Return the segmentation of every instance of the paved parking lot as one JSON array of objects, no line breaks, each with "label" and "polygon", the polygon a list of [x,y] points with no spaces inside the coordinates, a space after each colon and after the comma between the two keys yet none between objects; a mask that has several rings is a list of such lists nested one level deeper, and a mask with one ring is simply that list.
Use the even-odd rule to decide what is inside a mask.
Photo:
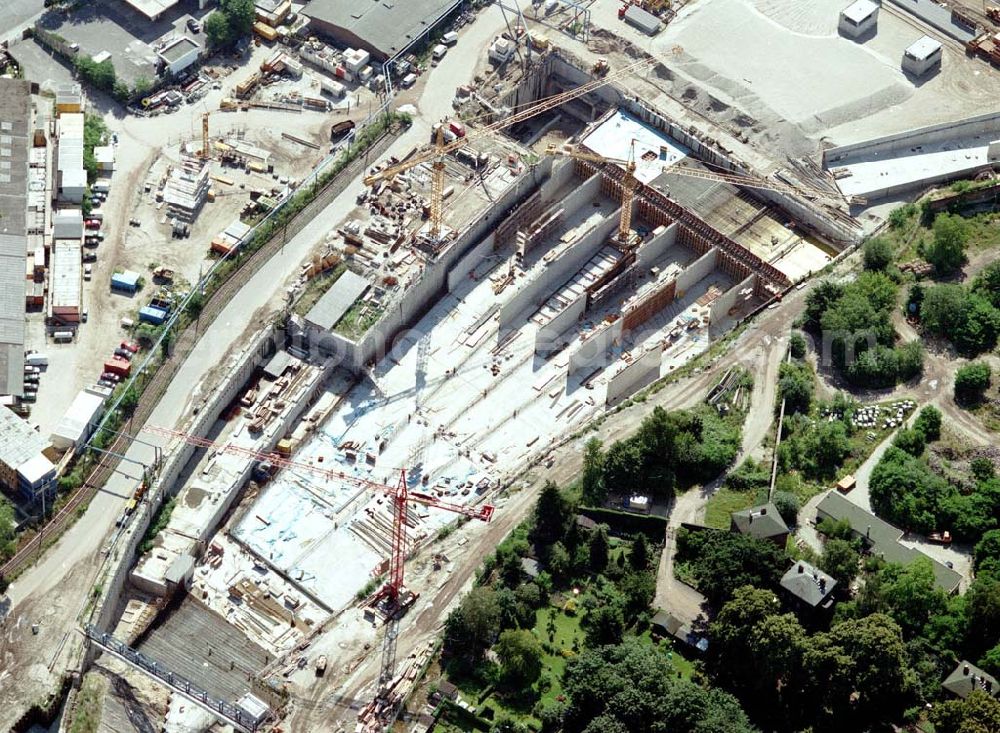
[{"label": "paved parking lot", "polygon": [[141,77],[151,81],[155,76],[156,55],[154,45],[185,34],[200,45],[204,45],[204,34],[191,34],[185,26],[190,17],[203,17],[210,11],[188,13],[189,4],[182,3],[168,11],[158,21],[151,21],[130,8],[120,0],[94,0],[68,13],[48,12],[38,21],[41,27],[79,45],[79,53],[93,56],[104,51],[110,52],[118,77],[131,86]]}]

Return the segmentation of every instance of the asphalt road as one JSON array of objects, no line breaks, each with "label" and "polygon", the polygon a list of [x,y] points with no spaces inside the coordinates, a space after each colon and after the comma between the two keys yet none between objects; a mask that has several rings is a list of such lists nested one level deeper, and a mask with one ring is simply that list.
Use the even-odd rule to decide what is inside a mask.
[{"label": "asphalt road", "polygon": [[3,0],[0,4],[0,42],[20,37],[24,28],[34,23],[44,10],[43,0]]}]

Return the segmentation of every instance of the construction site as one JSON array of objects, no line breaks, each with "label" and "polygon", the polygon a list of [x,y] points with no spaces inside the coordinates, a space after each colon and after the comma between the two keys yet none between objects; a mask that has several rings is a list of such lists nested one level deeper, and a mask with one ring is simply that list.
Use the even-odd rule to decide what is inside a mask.
[{"label": "construction site", "polygon": [[[527,466],[552,466],[558,447],[613,409],[646,399],[645,387],[670,376],[763,310],[802,296],[792,291],[857,244],[881,222],[883,204],[932,183],[993,168],[1000,117],[982,111],[1000,88],[988,65],[994,36],[961,30],[952,18],[887,4],[717,0],[681,3],[597,1],[587,5],[547,2],[522,13],[515,2],[489,7],[468,34],[477,41],[460,61],[442,45],[380,63],[352,39],[346,51],[310,34],[254,52],[255,60],[207,93],[203,113],[192,98],[183,130],[157,136],[121,210],[131,218],[114,264],[175,274],[178,286],[197,281],[211,259],[231,252],[253,225],[294,192],[333,145],[348,144],[365,105],[399,82],[393,107],[413,116],[411,127],[386,143],[391,154],[364,160],[364,169],[307,228],[314,238],[268,286],[268,302],[247,310],[230,351],[204,350],[213,366],[192,386],[178,417],[143,426],[135,442],[150,441],[158,478],[147,487],[145,469],[100,550],[109,569],[94,585],[88,657],[114,683],[102,713],[108,728],[143,711],[146,729],[382,730],[391,725],[433,651],[442,620],[484,556],[532,505],[519,490]],[[178,107],[156,97],[146,109],[151,117]],[[115,295],[121,316],[132,304]]]},{"label": "construction site", "polygon": [[[614,82],[639,68],[637,63],[595,79],[568,59],[554,52],[493,102],[459,89],[459,103],[479,105],[474,121],[439,120],[426,143],[370,169],[352,212],[328,233],[291,292],[309,305],[288,310],[283,324],[263,329],[224,369],[229,376],[186,432],[148,425],[146,432],[166,437],[172,510],[131,567],[123,596],[107,606],[110,631],[90,638],[111,656],[142,667],[151,659],[198,690],[194,706],[162,713],[174,722],[204,715],[207,702],[237,706],[220,719],[238,723],[250,714],[274,721],[294,711],[299,691],[312,688],[327,666],[340,671],[361,645],[382,645],[380,672],[366,685],[359,726],[376,731],[393,716],[427,653],[396,654],[397,634],[405,634],[409,608],[433,602],[432,587],[464,551],[461,537],[429,560],[417,553],[459,518],[487,522],[506,505],[503,493],[528,461],[541,458],[566,435],[680,366],[827,262],[859,232],[832,182],[818,188],[756,175],[714,145],[619,91]],[[219,176],[194,149],[185,163],[166,177],[163,200],[173,210]],[[214,149],[236,146],[224,137]]]}]

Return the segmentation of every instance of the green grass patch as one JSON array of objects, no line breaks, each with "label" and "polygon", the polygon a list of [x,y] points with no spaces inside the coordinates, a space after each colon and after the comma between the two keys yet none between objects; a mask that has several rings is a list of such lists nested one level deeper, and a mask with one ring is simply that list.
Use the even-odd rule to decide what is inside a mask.
[{"label": "green grass patch", "polygon": [[721,529],[730,529],[730,515],[734,512],[746,509],[766,501],[767,493],[766,488],[758,492],[751,491],[741,492],[721,487],[709,500],[706,506],[705,526]]},{"label": "green grass patch", "polygon": [[144,554],[148,552],[152,549],[155,538],[168,524],[174,508],[176,504],[176,497],[170,497],[163,502],[153,519],[139,547],[139,553]]},{"label": "green grass patch", "polygon": [[107,688],[107,682],[100,674],[92,672],[86,674],[76,699],[76,704],[72,713],[72,722],[68,729],[72,733],[96,733],[100,726],[104,698]]},{"label": "green grass patch", "polygon": [[384,312],[382,308],[360,298],[348,310],[334,327],[334,331],[352,340],[357,340],[363,336],[371,326],[375,324]]}]

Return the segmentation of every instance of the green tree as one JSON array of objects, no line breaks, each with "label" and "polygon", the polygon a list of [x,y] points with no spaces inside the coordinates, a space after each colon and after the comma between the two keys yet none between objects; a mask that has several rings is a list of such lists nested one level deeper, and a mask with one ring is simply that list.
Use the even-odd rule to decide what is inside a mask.
[{"label": "green tree", "polygon": [[932,228],[934,237],[926,253],[926,260],[933,264],[938,274],[949,274],[960,268],[965,261],[965,248],[969,233],[969,225],[961,216],[946,214],[941,214],[936,217]]},{"label": "green tree", "polygon": [[542,669],[543,650],[541,644],[534,634],[526,630],[508,630],[501,633],[494,649],[500,662],[503,676],[508,685],[519,688],[532,685],[538,678]]},{"label": "green tree", "polygon": [[608,536],[607,526],[602,524],[597,527],[591,534],[588,547],[589,553],[589,566],[591,571],[598,574],[604,572],[608,565],[610,548]]},{"label": "green tree", "polygon": [[689,562],[699,590],[713,603],[719,605],[727,601],[736,589],[746,585],[758,587],[775,587],[784,572],[789,561],[786,553],[771,542],[740,534],[705,532],[692,532],[682,529],[677,531],[678,561]]},{"label": "green tree", "polygon": [[982,400],[985,391],[990,387],[992,372],[990,365],[986,362],[979,361],[969,363],[959,368],[955,373],[954,384],[955,397],[956,401],[965,404],[971,404]]},{"label": "green tree", "polygon": [[794,526],[797,522],[797,517],[800,510],[800,503],[795,494],[787,491],[776,491],[772,497],[772,501],[777,509],[779,514],[788,526]]},{"label": "green tree", "polygon": [[800,333],[795,331],[790,335],[789,348],[791,356],[796,359],[800,359],[804,358],[807,350],[807,343],[805,337]]},{"label": "green tree", "polygon": [[917,340],[913,340],[895,348],[898,372],[897,375],[899,380],[906,381],[919,377],[923,373],[924,359],[924,349],[922,343]]},{"label": "green tree", "polygon": [[957,284],[944,284],[924,289],[922,302],[920,306],[920,313],[922,324],[927,330],[940,335],[947,335],[957,329],[962,321],[966,303],[966,294],[964,288]]},{"label": "green tree", "polygon": [[814,389],[814,378],[811,368],[805,363],[783,362],[779,369],[779,398],[786,400],[786,411],[791,413],[802,412],[808,412]]},{"label": "green tree", "polygon": [[1000,262],[994,262],[989,265],[977,275],[972,286],[973,291],[988,299],[994,307],[1000,308]]},{"label": "green tree", "polygon": [[938,440],[940,436],[940,431],[942,420],[942,414],[940,410],[932,405],[928,405],[921,409],[914,422],[913,427],[923,433],[926,441],[931,442]]},{"label": "green tree", "polygon": [[208,16],[204,23],[204,29],[208,40],[209,46],[217,48],[227,46],[232,42],[229,22],[225,14],[221,10],[217,10]]},{"label": "green tree", "polygon": [[920,430],[916,429],[901,428],[897,433],[893,440],[893,445],[915,457],[919,457],[923,454],[926,442],[924,433]]},{"label": "green tree", "polygon": [[907,636],[919,634],[932,619],[945,613],[947,605],[947,595],[936,586],[932,565],[929,559],[920,557],[906,566],[890,565],[885,568],[881,588],[881,596],[891,615]]},{"label": "green tree", "polygon": [[852,619],[834,625],[829,632],[814,634],[804,652],[803,665],[807,696],[823,711],[817,715],[825,727],[833,723],[837,730],[867,730],[878,721],[896,720],[910,703],[915,680],[909,664],[900,628],[891,617],[877,613],[858,619]]},{"label": "green tree", "polygon": [[629,562],[632,569],[638,571],[645,571],[649,566],[651,553],[648,540],[643,532],[638,532],[634,538],[629,555]]},{"label": "green tree", "polygon": [[995,477],[995,467],[992,460],[983,456],[972,459],[970,462],[970,469],[974,478],[980,482],[987,481]]},{"label": "green tree", "polygon": [[980,539],[975,545],[973,554],[974,562],[974,567],[978,573],[991,568],[995,571],[1000,570],[1000,530],[991,530],[984,533]]},{"label": "green tree", "polygon": [[472,589],[462,600],[458,607],[450,613],[445,622],[444,645],[447,652],[460,666],[471,669],[479,662],[500,631],[500,623],[501,611],[496,592],[484,585]]},{"label": "green tree", "polygon": [[1000,729],[1000,702],[983,691],[976,691],[963,700],[948,700],[934,705],[930,714],[930,719],[934,726],[936,733],[994,733]]},{"label": "green tree", "polygon": [[13,555],[16,548],[16,534],[15,530],[16,526],[14,508],[5,497],[0,497],[0,557],[7,558]]},{"label": "green tree", "polygon": [[754,733],[755,729],[733,696],[717,690],[708,690],[678,677],[676,670],[660,649],[635,639],[630,639],[620,645],[587,650],[568,661],[563,681],[563,689],[567,702],[563,730],[593,733],[654,733],[658,731],[688,731],[700,733]]},{"label": "green tree", "polygon": [[891,244],[885,239],[878,236],[867,241],[864,246],[863,251],[864,266],[866,270],[875,271],[882,271],[886,270],[893,260],[893,250]]},{"label": "green tree", "polygon": [[858,574],[859,569],[860,555],[852,542],[842,539],[827,539],[818,564],[821,569],[835,579],[842,589],[846,589]]},{"label": "green tree", "polygon": [[564,534],[570,517],[568,503],[554,482],[547,480],[543,486],[536,504],[534,512],[534,524],[531,535],[535,542],[544,546],[550,545],[561,538]]},{"label": "green tree", "polygon": [[573,571],[573,564],[571,556],[565,546],[560,542],[556,542],[549,552],[547,563],[547,567],[557,585],[561,584],[569,580]]},{"label": "green tree", "polygon": [[583,620],[588,646],[595,647],[611,644],[617,644],[621,642],[625,629],[625,617],[624,600],[618,597],[602,600],[599,605],[589,610]]},{"label": "green tree", "polygon": [[821,320],[828,309],[841,298],[844,292],[844,286],[839,283],[829,280],[822,280],[807,294],[803,325],[805,329],[812,332],[819,332],[821,328]]},{"label": "green tree", "polygon": [[212,13],[205,21],[205,30],[210,46],[219,47],[233,44],[250,35],[255,17],[255,9],[253,0],[220,0],[218,10]]},{"label": "green tree", "polygon": [[581,481],[583,503],[594,506],[602,506],[607,494],[604,484],[604,457],[601,440],[592,437],[585,445],[584,449],[582,477]]}]

